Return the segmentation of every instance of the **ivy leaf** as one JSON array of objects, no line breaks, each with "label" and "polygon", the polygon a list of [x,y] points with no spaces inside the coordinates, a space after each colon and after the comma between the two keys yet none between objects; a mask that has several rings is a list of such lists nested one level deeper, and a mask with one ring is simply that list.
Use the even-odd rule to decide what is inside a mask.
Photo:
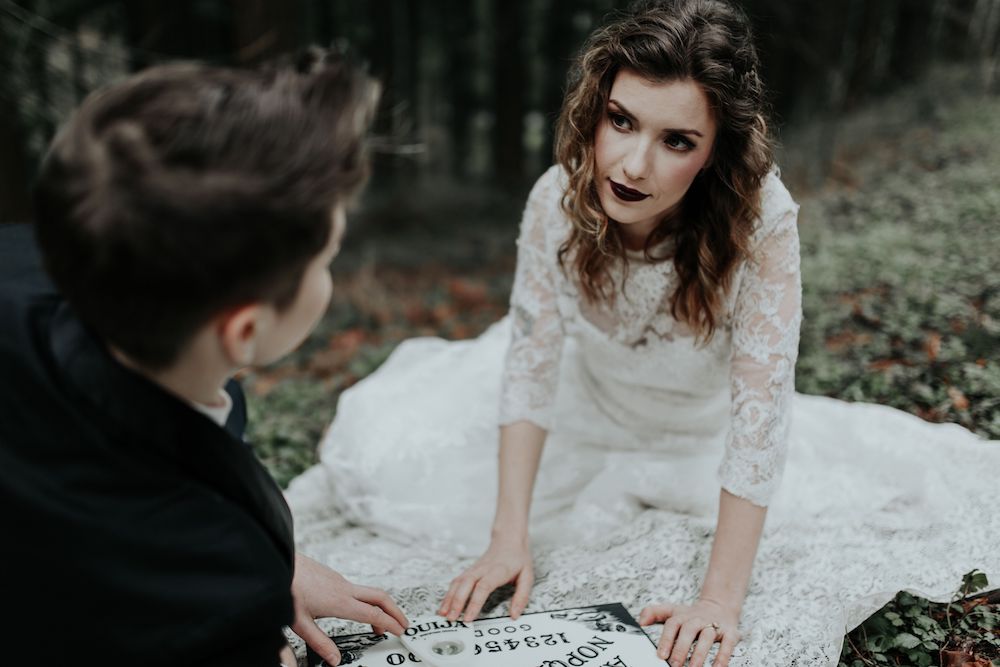
[{"label": "ivy leaf", "polygon": [[963,576],[961,591],[964,595],[968,595],[972,593],[983,589],[988,586],[988,579],[986,574],[978,570],[973,570]]},{"label": "ivy leaf", "polygon": [[867,638],[865,645],[868,650],[874,654],[878,654],[883,652],[892,645],[891,639],[885,635],[874,635]]},{"label": "ivy leaf", "polygon": [[897,635],[893,643],[895,647],[906,649],[911,649],[916,647],[921,644],[921,640],[909,633],[904,632]]}]

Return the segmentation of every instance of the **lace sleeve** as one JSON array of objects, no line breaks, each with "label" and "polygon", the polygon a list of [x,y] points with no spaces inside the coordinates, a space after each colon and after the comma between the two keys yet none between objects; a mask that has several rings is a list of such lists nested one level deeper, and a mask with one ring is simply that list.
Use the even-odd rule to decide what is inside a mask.
[{"label": "lace sleeve", "polygon": [[734,307],[731,382],[732,399],[731,426],[718,476],[724,489],[759,506],[766,506],[777,489],[785,462],[790,401],[794,391],[794,368],[797,356],[801,318],[801,289],[797,224],[798,207],[779,183],[783,202],[776,214],[760,230],[752,259],[745,268]]},{"label": "lace sleeve", "polygon": [[563,340],[563,328],[556,301],[558,271],[555,247],[550,247],[546,240],[547,228],[555,222],[554,216],[558,215],[561,192],[558,183],[558,167],[553,167],[540,178],[530,194],[521,223],[516,267],[510,307],[512,334],[504,366],[500,408],[500,424],[504,425],[525,419],[547,430],[551,425],[551,410],[558,382],[559,364]]}]

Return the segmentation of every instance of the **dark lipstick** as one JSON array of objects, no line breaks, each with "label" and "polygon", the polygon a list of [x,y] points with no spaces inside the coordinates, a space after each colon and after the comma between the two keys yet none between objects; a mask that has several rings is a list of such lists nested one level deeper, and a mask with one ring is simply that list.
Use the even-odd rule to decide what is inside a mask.
[{"label": "dark lipstick", "polygon": [[627,202],[635,202],[640,201],[650,196],[650,195],[641,192],[627,187],[614,181],[614,180],[609,179],[611,188],[616,197]]}]

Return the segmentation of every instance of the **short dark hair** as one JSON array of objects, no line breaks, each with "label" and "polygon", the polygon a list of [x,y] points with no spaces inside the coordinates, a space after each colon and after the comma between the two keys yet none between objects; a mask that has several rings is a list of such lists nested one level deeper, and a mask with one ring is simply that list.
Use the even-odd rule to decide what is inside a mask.
[{"label": "short dark hair", "polygon": [[378,85],[357,67],[325,50],[314,49],[254,71],[186,63],[153,67],[89,96],[53,140],[35,187],[36,233],[48,273],[81,319],[103,339],[152,369],[168,367],[198,328],[224,310],[259,301],[287,308],[297,293],[304,269],[328,242],[333,209],[350,201],[361,189],[370,171],[364,141],[378,98]]}]

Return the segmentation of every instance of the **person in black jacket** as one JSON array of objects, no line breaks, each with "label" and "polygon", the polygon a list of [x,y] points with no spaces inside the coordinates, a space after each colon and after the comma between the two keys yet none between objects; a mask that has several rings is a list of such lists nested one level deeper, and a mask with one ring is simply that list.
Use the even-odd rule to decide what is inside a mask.
[{"label": "person in black jacket", "polygon": [[241,437],[247,413],[232,374],[244,367],[272,363],[300,344],[328,305],[332,285],[327,266],[337,253],[344,228],[344,210],[368,177],[364,140],[377,98],[378,86],[360,71],[319,50],[294,61],[253,72],[183,63],[152,68],[88,97],[56,137],[44,161],[35,190],[36,224],[0,230],[0,515],[4,532],[0,573],[5,608],[4,664],[29,664],[48,654],[79,664],[166,665],[273,665],[290,660],[281,627],[288,625],[331,664],[339,662],[338,650],[312,620],[319,616],[338,616],[372,624],[376,631],[403,632],[407,619],[384,591],[349,583],[334,571],[294,552],[291,517],[279,489]]}]

